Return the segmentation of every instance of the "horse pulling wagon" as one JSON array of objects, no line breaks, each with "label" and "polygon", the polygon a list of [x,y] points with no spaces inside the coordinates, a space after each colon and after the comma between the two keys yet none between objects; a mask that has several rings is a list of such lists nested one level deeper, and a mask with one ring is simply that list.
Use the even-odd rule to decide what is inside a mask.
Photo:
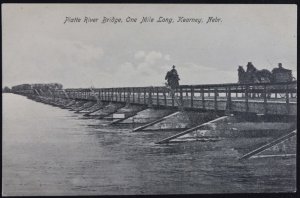
[{"label": "horse pulling wagon", "polygon": [[266,69],[257,70],[251,62],[248,62],[247,66],[247,70],[245,71],[242,66],[239,66],[238,71],[238,83],[242,84],[265,83],[267,85],[257,85],[251,86],[252,94],[250,97],[254,98],[259,97],[263,97],[266,93],[268,98],[271,98],[271,93],[275,94],[275,98],[279,97],[282,98],[286,98],[286,92],[291,93],[291,97],[296,97],[297,89],[297,83],[291,83],[297,80],[292,76],[292,70],[287,69],[283,68],[281,63],[278,64],[278,68],[273,68],[272,72]]}]

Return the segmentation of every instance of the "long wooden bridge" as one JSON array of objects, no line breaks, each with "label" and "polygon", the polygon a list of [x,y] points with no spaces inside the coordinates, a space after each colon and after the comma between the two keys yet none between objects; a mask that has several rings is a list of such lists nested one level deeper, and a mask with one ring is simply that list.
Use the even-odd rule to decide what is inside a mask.
[{"label": "long wooden bridge", "polygon": [[92,101],[97,101],[134,104],[141,105],[145,105],[149,107],[154,107],[177,108],[181,106],[186,110],[226,112],[230,113],[239,112],[251,113],[267,115],[282,115],[297,116],[297,81],[291,81],[293,82],[271,83],[241,84],[236,83],[226,84],[192,85],[180,85],[175,91],[175,95],[171,94],[169,90],[165,87],[128,87],[106,88],[78,88],[42,91],[44,90],[21,90],[14,93],[24,95],[38,95],[48,97],[68,99]]},{"label": "long wooden bridge", "polygon": [[[139,124],[131,131],[134,132],[146,130],[158,124],[160,130],[164,129],[159,124],[165,123],[168,129],[175,131],[181,130],[182,131],[154,142],[158,144],[174,142],[179,139],[190,138],[194,136],[189,134],[202,130],[211,129],[207,134],[197,135],[196,139],[203,141],[219,141],[221,137],[232,137],[236,133],[231,125],[228,130],[221,122],[232,125],[231,121],[234,121],[235,114],[244,114],[245,122],[235,123],[235,127],[240,127],[239,136],[247,136],[247,128],[255,132],[254,136],[261,137],[267,130],[269,135],[275,138],[270,142],[263,142],[264,140],[256,140],[257,148],[244,154],[240,159],[245,159],[258,157],[283,156],[295,156],[294,145],[297,128],[296,128],[297,104],[297,80],[292,82],[272,83],[240,84],[235,83],[227,84],[193,85],[182,85],[173,90],[167,87],[133,87],[99,88],[59,89],[23,89],[12,92],[14,93],[26,96],[37,101],[67,109],[98,119],[111,119],[110,125],[119,124]],[[292,148],[285,153],[270,154],[274,146],[287,145]],[[250,114],[257,118],[270,118],[277,117],[275,122],[253,121],[252,123]],[[166,123],[181,122],[187,115],[188,121],[184,121],[175,126]],[[213,128],[218,125],[224,127],[216,134]],[[139,117],[145,120],[141,122],[133,121]],[[122,115],[123,117],[114,118],[114,115]],[[229,132],[224,133],[224,130]]]}]

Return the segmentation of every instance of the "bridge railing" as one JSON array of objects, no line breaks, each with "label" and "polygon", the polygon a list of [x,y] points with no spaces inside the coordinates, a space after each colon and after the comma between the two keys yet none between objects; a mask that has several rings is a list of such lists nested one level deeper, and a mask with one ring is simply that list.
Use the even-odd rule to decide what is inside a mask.
[{"label": "bridge railing", "polygon": [[[160,86],[154,87],[127,87],[105,88],[84,88],[72,89],[56,90],[52,91],[52,94],[44,92],[40,95],[57,98],[95,100],[119,102],[160,106],[176,107],[178,105],[174,97],[180,101],[181,105],[187,108],[212,108],[216,110],[225,109],[224,105],[226,102],[226,109],[230,110],[232,107],[232,101],[241,102],[245,111],[249,111],[249,106],[250,102],[262,102],[266,113],[267,111],[267,104],[274,101],[286,104],[286,108],[289,113],[290,103],[297,103],[297,81],[291,81],[293,82],[271,83],[263,83],[241,84],[236,83],[224,84],[191,85],[181,85],[175,89],[175,95],[168,93],[171,91],[165,87]],[[19,92],[23,94],[37,94],[27,90]]]},{"label": "bridge railing", "polygon": [[[274,100],[281,100],[289,105],[290,99],[296,101],[297,93],[297,81],[291,81],[293,82],[271,83],[263,83],[241,84],[236,83],[224,84],[193,85],[182,85],[175,89],[175,94],[180,100],[182,104],[186,103],[189,107],[193,108],[195,102],[201,100],[204,107],[204,105],[206,100],[213,100],[217,106],[218,100],[242,100],[248,104],[249,100],[261,100],[265,103]],[[176,106],[174,99],[167,88],[162,86],[158,87],[127,87],[105,88],[94,88],[94,94],[91,93],[91,89],[84,88],[76,89],[65,89],[66,93],[72,97],[70,98],[85,99],[92,98],[92,94],[95,98],[95,95],[104,101],[128,102],[142,104],[152,104],[162,106]]]}]

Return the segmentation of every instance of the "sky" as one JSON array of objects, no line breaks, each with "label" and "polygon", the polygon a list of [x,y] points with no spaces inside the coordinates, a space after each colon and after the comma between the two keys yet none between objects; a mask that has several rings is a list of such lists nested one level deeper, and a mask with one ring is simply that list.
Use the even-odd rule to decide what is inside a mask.
[{"label": "sky", "polygon": [[[234,83],[238,80],[237,69],[239,65],[246,67],[248,62],[252,62],[257,69],[272,69],[280,63],[286,68],[293,70],[293,76],[297,76],[297,5],[203,5],[161,5],[145,4],[141,5],[127,4],[76,4],[2,4],[2,85],[11,87],[18,84],[29,83],[50,83],[55,82],[63,84],[65,88],[81,88],[93,86],[97,88],[112,87],[164,86],[165,74],[174,64],[181,79],[179,84],[201,84]],[[159,17],[173,18],[175,22],[170,24],[161,22],[146,23],[140,24],[141,17],[153,17],[156,22]],[[176,23],[178,17],[193,18],[202,18],[203,23]],[[101,23],[104,17],[112,17],[121,18],[124,23]],[[84,17],[99,18],[98,23],[82,23]],[[78,17],[83,19],[80,23],[72,22],[65,22],[66,17]],[[213,23],[206,23],[208,17],[217,17],[221,21]],[[126,23],[126,17],[137,18],[138,23]]]}]

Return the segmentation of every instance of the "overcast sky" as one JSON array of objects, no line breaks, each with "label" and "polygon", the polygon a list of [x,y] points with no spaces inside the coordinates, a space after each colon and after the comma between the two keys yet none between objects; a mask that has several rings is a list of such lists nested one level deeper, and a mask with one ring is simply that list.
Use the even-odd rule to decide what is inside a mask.
[{"label": "overcast sky", "polygon": [[[297,26],[296,5],[106,5],[89,5],[43,4],[39,5],[29,4],[4,4],[2,8],[2,71],[3,86],[11,86],[24,83],[41,83],[56,82],[61,83],[67,88],[87,87],[158,86],[163,85],[166,72],[175,64],[181,79],[180,84],[204,84],[237,82],[237,68],[240,64],[245,67],[250,60],[259,69],[273,69],[280,61],[285,68],[292,69],[295,77],[297,68]],[[147,24],[127,23],[123,21],[129,16],[138,18],[138,23],[143,16],[151,16],[157,20],[160,16],[165,17],[173,17],[176,21],[179,16],[190,18],[203,18],[205,22],[201,24],[193,23],[151,23]],[[94,24],[77,23],[64,23],[66,17],[77,17],[84,18],[84,16],[98,18],[102,20]],[[101,24],[104,16],[122,18],[123,23],[117,24]],[[221,23],[206,23],[207,17],[221,17]]]}]

